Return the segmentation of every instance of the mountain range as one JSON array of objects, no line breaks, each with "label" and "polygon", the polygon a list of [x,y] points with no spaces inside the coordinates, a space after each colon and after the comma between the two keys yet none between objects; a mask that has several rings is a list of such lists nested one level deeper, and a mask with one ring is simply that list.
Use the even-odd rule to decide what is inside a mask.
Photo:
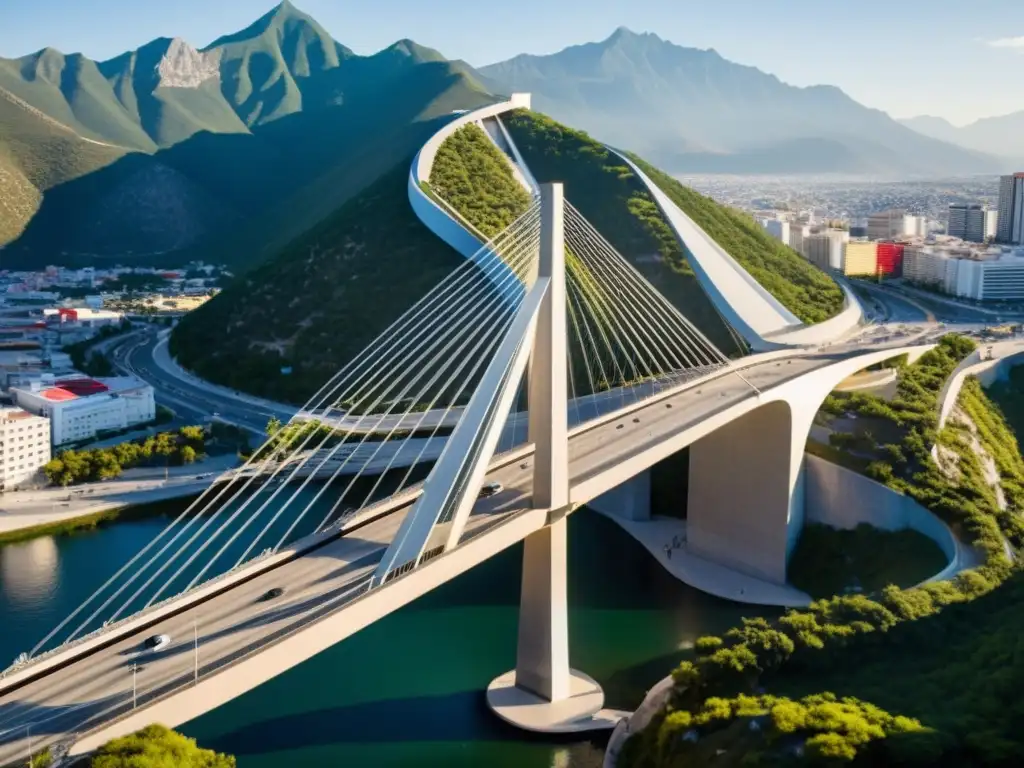
[{"label": "mountain range", "polygon": [[1024,160],[1024,111],[1018,111],[1010,114],[982,119],[961,127],[955,126],[943,118],[931,116],[922,116],[901,120],[902,124],[924,135],[974,150],[987,152],[1021,161]]},{"label": "mountain range", "polygon": [[997,171],[1001,164],[992,156],[921,135],[878,110],[865,107],[834,86],[793,87],[756,68],[730,62],[715,51],[681,47],[650,33],[640,34],[619,27],[607,40],[570,47],[549,56],[523,55],[478,69],[485,83],[493,89],[533,92],[535,109],[586,130],[605,141],[646,154],[673,172],[778,173],[854,173],[892,176],[962,174]]},{"label": "mountain range", "polygon": [[333,38],[321,25],[286,0],[251,25],[199,49],[180,39],[160,38],[104,62],[48,48],[17,59],[0,59],[0,238],[5,266],[93,263],[114,259],[127,263],[202,258],[241,265],[257,263],[306,231],[396,164],[404,162],[452,111],[473,108],[514,91],[532,91],[535,107],[617,146],[641,152],[671,172],[811,173],[834,172],[895,176],[996,172],[1003,165],[989,155],[926,136],[861,105],[834,87],[795,88],[753,67],[737,65],[708,50],[679,47],[656,36],[619,29],[603,42],[571,47],[550,56],[525,55],[477,69],[406,39],[372,55],[359,56]]},{"label": "mountain range", "polygon": [[17,239],[4,253],[7,265],[92,261],[108,257],[142,260],[174,252],[230,262],[256,261],[309,228],[418,147],[455,108],[472,108],[493,100],[465,65],[406,39],[370,56],[358,56],[337,42],[314,20],[286,1],[248,27],[198,50],[182,40],[162,38],[102,63],[48,49],[15,60],[0,60],[0,197],[22,213],[20,226],[7,225]]}]

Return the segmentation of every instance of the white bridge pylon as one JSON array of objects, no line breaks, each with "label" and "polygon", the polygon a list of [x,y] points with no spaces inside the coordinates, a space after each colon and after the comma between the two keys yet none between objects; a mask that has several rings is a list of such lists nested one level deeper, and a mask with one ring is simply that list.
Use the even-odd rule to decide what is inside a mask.
[{"label": "white bridge pylon", "polygon": [[565,204],[562,184],[548,184],[541,190],[540,249],[537,275],[441,455],[424,484],[423,492],[376,569],[375,582],[379,584],[416,567],[420,562],[457,546],[506,423],[505,418],[512,408],[528,365],[529,416],[528,439],[535,447],[533,508],[558,509],[568,504],[568,398],[565,294],[566,290],[564,235]]}]

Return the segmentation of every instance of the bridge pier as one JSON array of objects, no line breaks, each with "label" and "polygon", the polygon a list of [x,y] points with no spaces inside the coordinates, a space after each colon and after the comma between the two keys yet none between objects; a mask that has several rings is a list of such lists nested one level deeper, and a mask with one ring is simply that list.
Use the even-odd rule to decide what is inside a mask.
[{"label": "bridge pier", "polygon": [[562,518],[527,537],[524,546],[516,667],[492,681],[487,690],[487,705],[503,720],[525,730],[543,733],[567,733],[614,728],[621,713],[603,710],[604,694],[599,684],[587,675],[569,667],[567,599],[567,518]]},{"label": "bridge pier", "polygon": [[488,706],[503,720],[528,731],[554,733],[613,728],[618,720],[603,712],[604,694],[598,683],[582,673],[569,668],[567,601],[567,518],[569,499],[564,230],[564,197],[561,183],[542,186],[540,254],[537,276],[550,279],[549,289],[540,308],[529,369],[529,441],[535,445],[532,507],[549,511],[549,524],[525,538],[524,547],[516,668],[494,680],[487,689]]},{"label": "bridge pier", "polygon": [[785,584],[788,557],[799,537],[804,518],[803,453],[816,408],[793,406],[784,399],[766,404],[698,440],[691,446],[687,511],[687,547],[693,554],[737,571],[778,584]]}]

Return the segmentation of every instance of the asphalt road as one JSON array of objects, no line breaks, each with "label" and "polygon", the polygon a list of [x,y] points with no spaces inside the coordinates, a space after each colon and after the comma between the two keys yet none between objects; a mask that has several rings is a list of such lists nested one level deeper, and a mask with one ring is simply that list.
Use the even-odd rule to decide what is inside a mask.
[{"label": "asphalt road", "polygon": [[[60,740],[65,734],[96,726],[131,703],[132,664],[140,664],[136,679],[138,694],[157,690],[173,681],[188,682],[195,662],[193,627],[197,633],[200,669],[219,666],[242,651],[270,643],[281,634],[299,630],[316,615],[339,610],[360,591],[406,513],[407,507],[335,541],[314,552],[273,569],[198,606],[188,608],[150,628],[127,635],[109,647],[93,652],[62,669],[0,696],[0,765],[26,755],[30,725],[33,749]],[[576,434],[570,440],[570,472],[573,485],[613,467],[625,457],[683,431],[717,411],[755,396],[749,385],[733,374],[724,374],[645,405],[627,416]],[[531,476],[529,459],[490,472],[486,480],[500,482],[505,488],[493,497],[476,502],[466,536],[529,508]],[[743,371],[747,381],[764,389],[829,363],[840,354],[768,360]],[[140,653],[145,637],[166,633],[173,638],[171,646],[157,653]],[[287,593],[277,600],[262,602],[258,598],[272,587],[284,587]]]},{"label": "asphalt road", "polygon": [[215,416],[257,433],[262,433],[270,419],[279,414],[244,400],[221,394],[172,375],[156,364],[153,355],[158,339],[155,333],[148,330],[132,335],[113,348],[110,359],[116,367],[145,381],[154,387],[156,400],[160,404],[172,409],[183,419],[195,423],[205,423]]}]

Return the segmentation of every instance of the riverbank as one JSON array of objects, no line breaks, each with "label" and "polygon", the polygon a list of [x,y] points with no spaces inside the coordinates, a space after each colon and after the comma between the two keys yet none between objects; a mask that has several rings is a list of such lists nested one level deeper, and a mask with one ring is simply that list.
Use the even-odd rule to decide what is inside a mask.
[{"label": "riverbank", "polygon": [[[142,509],[160,503],[185,499],[196,496],[209,486],[211,479],[197,480],[193,478],[182,482],[168,481],[153,481],[157,487],[90,499],[77,498],[71,502],[60,502],[71,506],[64,508],[57,506],[47,509],[36,505],[22,510],[0,509],[0,545],[25,541],[41,536],[53,536],[96,527],[101,524],[121,519],[132,519],[138,516],[133,511],[137,508]],[[65,490],[61,498],[68,497]]]}]

